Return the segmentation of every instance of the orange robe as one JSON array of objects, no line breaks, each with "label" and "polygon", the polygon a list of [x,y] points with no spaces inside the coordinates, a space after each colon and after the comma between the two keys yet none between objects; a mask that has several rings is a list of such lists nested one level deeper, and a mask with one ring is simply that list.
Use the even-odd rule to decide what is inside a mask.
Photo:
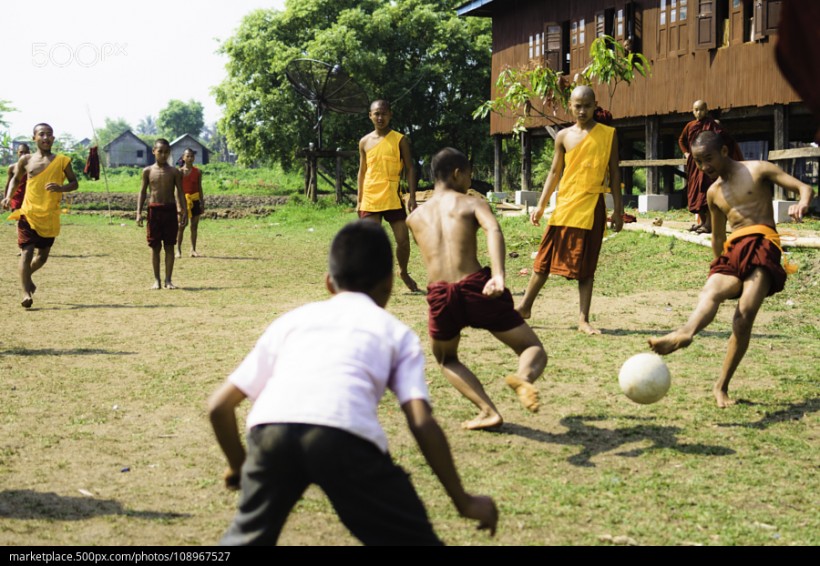
[{"label": "orange robe", "polygon": [[702,120],[693,120],[686,124],[678,140],[679,146],[682,152],[689,155],[686,162],[687,186],[687,198],[688,210],[693,213],[698,213],[707,206],[706,193],[709,187],[714,181],[698,168],[691,153],[691,147],[699,134],[705,131],[712,131],[721,136],[728,147],[730,156],[737,161],[743,161],[743,156],[735,142],[724,128],[711,117],[707,117]]},{"label": "orange robe", "polygon": [[400,175],[403,165],[399,145],[403,135],[392,130],[384,138],[366,152],[366,163],[367,167],[363,184],[363,192],[360,210],[367,212],[378,212],[401,209],[403,205],[399,192],[399,183]]}]

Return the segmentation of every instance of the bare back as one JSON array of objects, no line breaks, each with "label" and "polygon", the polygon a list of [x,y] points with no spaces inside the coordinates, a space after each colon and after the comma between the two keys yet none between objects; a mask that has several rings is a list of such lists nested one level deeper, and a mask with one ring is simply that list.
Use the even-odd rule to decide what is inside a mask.
[{"label": "bare back", "polygon": [[488,216],[497,225],[495,218],[486,202],[478,198],[450,189],[437,187],[432,198],[416,209],[407,219],[407,223],[421,252],[428,275],[428,283],[443,281],[448,282],[456,282],[481,269],[477,256],[476,234],[479,228],[489,221]]}]

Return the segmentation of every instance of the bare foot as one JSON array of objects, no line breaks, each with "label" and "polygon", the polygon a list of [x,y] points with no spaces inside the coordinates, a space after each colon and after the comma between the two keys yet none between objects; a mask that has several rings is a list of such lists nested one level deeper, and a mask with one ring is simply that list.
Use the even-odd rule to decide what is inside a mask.
[{"label": "bare foot", "polygon": [[25,295],[21,302],[21,306],[22,306],[27,309],[31,307],[33,303],[33,298],[29,295],[31,294],[26,294],[28,295]]},{"label": "bare foot", "polygon": [[691,338],[680,334],[676,332],[671,333],[659,338],[651,338],[647,341],[650,347],[656,354],[665,355],[671,353],[679,349],[684,348],[690,345],[692,341]]},{"label": "bare foot", "polygon": [[588,335],[597,335],[601,334],[601,331],[593,327],[587,322],[581,322],[578,327],[578,331],[582,332]]},{"label": "bare foot", "polygon": [[175,258],[181,258],[182,256],[181,250],[177,250],[175,253]]},{"label": "bare foot", "polygon": [[166,280],[164,285],[166,289],[174,289],[178,288],[169,280]]},{"label": "bare foot", "polygon": [[462,423],[462,428],[469,430],[477,430],[499,427],[503,422],[501,415],[488,409],[485,409],[480,412],[478,416],[471,420]]},{"label": "bare foot", "polygon": [[418,292],[419,288],[417,284],[408,273],[400,273],[400,277],[405,284],[411,292]]},{"label": "bare foot", "polygon": [[199,254],[195,251],[197,250],[192,250],[190,256],[190,257],[195,258],[195,257],[199,257]]},{"label": "bare foot", "polygon": [[157,290],[161,289],[161,283],[158,281],[156,281],[150,289],[153,290]]},{"label": "bare foot", "polygon": [[528,410],[534,413],[538,412],[539,408],[539,395],[537,390],[533,384],[525,380],[520,378],[516,375],[510,375],[505,378],[506,382],[515,392],[523,406]]},{"label": "bare foot", "polygon": [[515,308],[515,309],[520,315],[524,320],[531,318],[531,310],[529,309],[525,309],[520,306]]},{"label": "bare foot", "polygon": [[713,391],[719,408],[726,408],[735,404],[736,402],[728,397],[728,392],[722,390],[716,387]]}]

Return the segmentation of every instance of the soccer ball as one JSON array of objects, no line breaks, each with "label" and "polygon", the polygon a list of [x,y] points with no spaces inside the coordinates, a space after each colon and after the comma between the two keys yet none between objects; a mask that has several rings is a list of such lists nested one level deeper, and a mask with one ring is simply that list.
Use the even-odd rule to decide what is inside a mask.
[{"label": "soccer ball", "polygon": [[668,368],[663,360],[659,355],[652,353],[640,353],[628,359],[622,366],[619,373],[619,385],[626,396],[636,403],[645,404],[655,403],[665,396],[671,384],[671,378]]}]

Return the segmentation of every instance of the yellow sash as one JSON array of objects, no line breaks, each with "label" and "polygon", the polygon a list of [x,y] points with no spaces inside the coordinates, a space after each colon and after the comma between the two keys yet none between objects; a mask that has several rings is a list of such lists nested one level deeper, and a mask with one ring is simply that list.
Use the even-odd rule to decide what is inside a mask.
[{"label": "yellow sash", "polygon": [[723,254],[727,253],[731,243],[740,238],[751,235],[761,235],[766,239],[772,242],[781,252],[784,271],[789,275],[796,273],[798,270],[798,265],[790,262],[782,249],[780,236],[775,229],[765,225],[758,224],[741,228],[733,231],[728,237],[723,246]]},{"label": "yellow sash", "polygon": [[185,193],[184,195],[186,200],[188,217],[189,221],[192,216],[193,203],[200,200],[200,196],[198,192],[196,193]]},{"label": "yellow sash", "polygon": [[613,136],[616,129],[597,123],[580,143],[565,154],[565,164],[558,192],[556,209],[549,218],[549,225],[591,229],[594,222],[594,211],[600,194],[610,192],[610,188],[606,185]]},{"label": "yellow sash", "polygon": [[58,236],[60,232],[60,220],[62,193],[46,191],[46,186],[51,183],[62,185],[66,179],[64,171],[71,159],[64,155],[56,155],[44,170],[34,176],[28,175],[25,197],[21,208],[11,214],[7,219],[16,220],[24,216],[31,227],[40,237],[51,238]]},{"label": "yellow sash", "polygon": [[367,168],[363,185],[363,193],[361,207],[361,211],[377,212],[402,208],[403,205],[399,195],[399,179],[403,164],[400,153],[399,144],[404,135],[391,130],[379,143],[366,152],[367,160]]}]

